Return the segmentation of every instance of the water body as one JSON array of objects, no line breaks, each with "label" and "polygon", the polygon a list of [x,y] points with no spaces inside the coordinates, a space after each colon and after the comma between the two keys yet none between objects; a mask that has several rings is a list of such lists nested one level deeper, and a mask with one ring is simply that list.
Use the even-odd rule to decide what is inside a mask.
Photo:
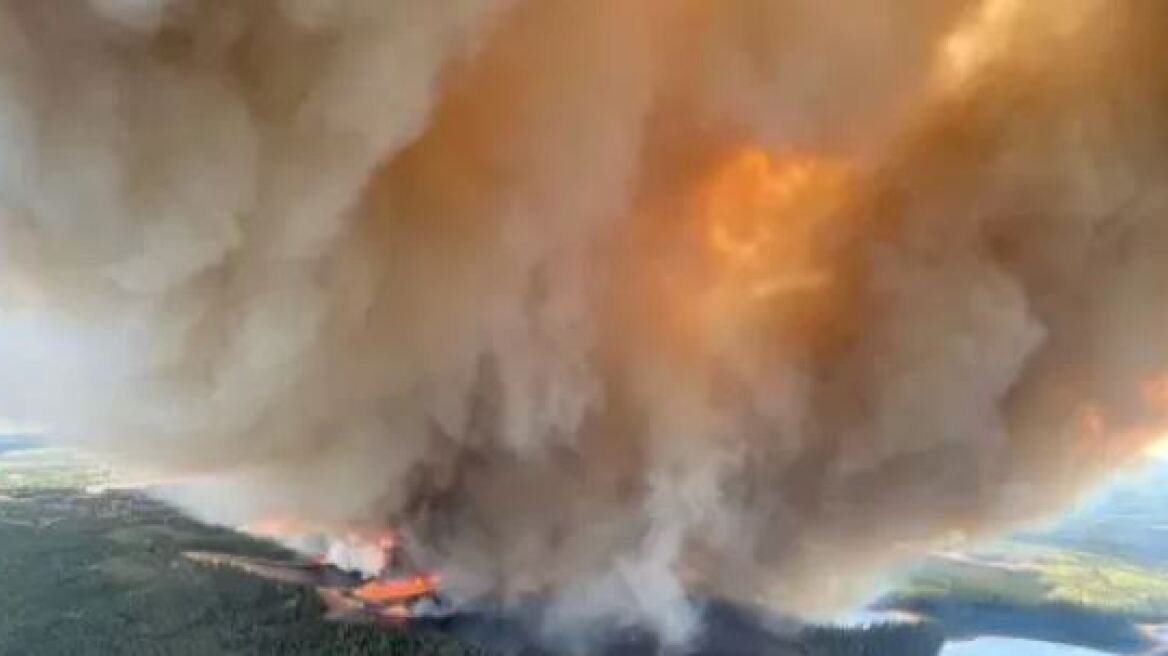
[{"label": "water body", "polygon": [[1097,651],[1081,648],[1049,643],[1005,638],[980,638],[975,640],[951,643],[942,651],[942,656],[1109,656],[1106,652]]},{"label": "water body", "polygon": [[[1101,489],[1085,498],[1065,516],[1045,526],[1021,532],[1005,542],[1007,550],[1010,543],[1061,548],[1100,555],[1153,569],[1168,569],[1168,459],[1153,459],[1116,476]],[[967,641],[955,641],[946,646],[942,656],[1097,656],[1116,653],[1041,641],[994,637],[985,637]],[[1116,650],[1122,653],[1134,653],[1129,649],[1120,650],[1122,640],[1116,640]],[[1091,622],[1075,622],[1081,629]]]}]

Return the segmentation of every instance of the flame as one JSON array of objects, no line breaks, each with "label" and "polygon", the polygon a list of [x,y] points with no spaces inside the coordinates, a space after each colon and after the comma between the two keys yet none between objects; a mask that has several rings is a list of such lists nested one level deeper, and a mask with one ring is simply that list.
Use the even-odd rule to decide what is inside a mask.
[{"label": "flame", "polygon": [[379,614],[386,619],[396,622],[407,620],[413,617],[413,613],[407,604],[402,603],[394,603],[379,609]]},{"label": "flame", "polygon": [[753,324],[758,312],[786,304],[796,308],[799,295],[824,293],[832,285],[832,273],[820,246],[840,206],[847,198],[852,175],[849,165],[838,160],[810,155],[775,156],[758,147],[745,147],[732,156],[697,189],[692,209],[706,271],[696,293],[686,294],[689,300],[697,299],[699,322],[707,339],[721,335],[731,340],[743,328]]},{"label": "flame", "polygon": [[428,572],[411,572],[405,575],[397,575],[394,570],[399,569],[392,554],[403,547],[396,532],[385,528],[347,527],[339,529],[316,525],[288,516],[273,516],[248,524],[245,529],[254,534],[282,541],[294,547],[299,546],[297,541],[307,536],[314,536],[322,539],[325,545],[322,551],[309,554],[309,559],[322,566],[334,566],[343,570],[364,572],[365,581],[348,591],[330,590],[326,602],[332,607],[347,607],[345,600],[351,600],[359,606],[388,620],[403,620],[413,616],[412,606],[419,600],[437,594],[439,583],[438,575]]},{"label": "flame", "polygon": [[814,288],[826,284],[828,277],[825,271],[812,263],[805,248],[808,234],[836,203],[847,176],[846,167],[830,160],[808,157],[774,159],[765,150],[749,147],[730,159],[729,163],[712,177],[699,195],[700,214],[709,251],[721,263],[724,277],[751,282],[746,289],[749,296],[766,297],[787,290]]},{"label": "flame", "polygon": [[436,593],[438,588],[438,576],[431,574],[421,574],[409,577],[387,579],[379,578],[368,581],[353,591],[353,596],[367,603],[384,604],[399,604],[408,602]]}]

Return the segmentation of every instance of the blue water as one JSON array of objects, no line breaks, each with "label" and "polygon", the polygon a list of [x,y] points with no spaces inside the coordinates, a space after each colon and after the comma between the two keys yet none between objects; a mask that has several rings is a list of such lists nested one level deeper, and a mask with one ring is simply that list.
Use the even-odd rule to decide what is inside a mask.
[{"label": "blue water", "polygon": [[1107,656],[1105,653],[1081,648],[1055,644],[1004,638],[981,638],[976,640],[950,643],[942,652],[942,656]]},{"label": "blue water", "polygon": [[[1012,538],[1015,542],[1058,547],[1111,557],[1152,568],[1168,569],[1168,461],[1158,459],[1148,461],[1131,470],[1117,475],[1103,487],[1082,500],[1070,513],[1046,526],[1022,532]],[[1102,656],[1104,652],[1058,644],[994,637],[987,637],[969,641],[954,642],[946,646],[942,656]]]}]

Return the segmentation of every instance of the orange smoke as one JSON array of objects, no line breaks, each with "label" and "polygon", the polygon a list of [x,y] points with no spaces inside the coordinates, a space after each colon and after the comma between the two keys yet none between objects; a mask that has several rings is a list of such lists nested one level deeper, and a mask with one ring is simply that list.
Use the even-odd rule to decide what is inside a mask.
[{"label": "orange smoke", "polygon": [[397,571],[395,556],[402,547],[395,532],[389,529],[350,528],[339,532],[328,527],[292,517],[271,517],[246,525],[245,530],[257,535],[290,543],[306,536],[315,535],[325,539],[327,545],[324,551],[309,553],[310,559],[321,565],[338,567],[343,570],[352,570],[355,556],[360,552],[376,554],[375,563],[369,561],[364,565],[377,571],[366,571],[367,580],[350,591],[341,593],[328,592],[334,605],[342,606],[347,598],[369,605],[371,610],[388,619],[398,620],[412,617],[412,604],[422,599],[437,594],[440,579],[436,574],[424,571],[415,571],[402,575]]},{"label": "orange smoke", "polygon": [[1063,35],[1083,33],[1083,25],[1094,19],[1096,12],[1108,7],[1108,3],[1101,3],[1096,0],[1060,0],[1046,1],[1024,0],[981,0],[967,15],[964,21],[941,41],[935,76],[942,91],[954,91],[996,63],[1009,57],[1018,58],[1017,48],[1022,47],[1032,32],[1040,30]]},{"label": "orange smoke", "polygon": [[807,156],[776,158],[759,148],[748,147],[733,156],[711,178],[698,193],[698,217],[709,253],[716,262],[717,285],[746,299],[763,300],[787,293],[818,289],[830,283],[830,275],[812,247],[816,236],[846,196],[849,173],[847,165],[830,159]]},{"label": "orange smoke", "polygon": [[832,263],[823,248],[833,229],[832,221],[848,198],[852,177],[851,166],[837,159],[811,155],[774,155],[759,147],[747,146],[731,154],[720,166],[694,185],[684,209],[687,229],[670,232],[666,240],[693,240],[680,250],[675,244],[661,250],[671,253],[682,251],[691,260],[688,267],[672,261],[660,269],[668,272],[664,287],[686,343],[700,351],[717,350],[758,330],[777,329],[810,312],[809,303],[830,294],[833,283]]},{"label": "orange smoke", "polygon": [[288,538],[313,532],[312,526],[307,522],[288,516],[270,516],[255,520],[242,528],[252,534],[272,539]]},{"label": "orange smoke", "polygon": [[244,531],[259,536],[278,540],[316,534],[342,535],[352,542],[368,543],[383,549],[390,549],[395,546],[397,538],[395,532],[389,529],[350,525],[342,526],[324,524],[289,515],[272,515],[255,520],[241,527]]},{"label": "orange smoke", "polygon": [[[63,439],[135,463],[200,475],[172,496],[201,516],[230,525],[282,511],[294,519],[261,522],[256,529],[367,577],[385,577],[387,543],[373,528],[392,523],[437,567],[501,594],[543,588],[574,611],[649,621],[676,640],[686,633],[689,582],[743,597],[773,586],[792,611],[844,591],[824,580],[853,580],[889,558],[890,544],[920,544],[985,518],[1008,523],[1046,512],[1105,467],[1145,447],[1131,427],[1158,423],[1140,406],[1140,382],[1168,367],[1168,315],[1159,309],[1168,272],[1163,143],[1168,143],[1161,3],[1094,0],[858,0],[846,3],[685,0],[678,2],[337,2],[181,3],[156,1],[0,4],[0,413],[50,423]],[[421,580],[366,589],[373,598],[425,591]],[[126,17],[148,5],[159,9],[156,23]],[[1146,390],[1159,403],[1168,384]]]},{"label": "orange smoke", "polygon": [[1168,417],[1168,375],[1164,375],[1144,382],[1141,386],[1141,398],[1146,407],[1165,417]]},{"label": "orange smoke", "polygon": [[1104,405],[1097,402],[1087,402],[1079,408],[1076,418],[1077,427],[1088,439],[1078,446],[1081,457],[1088,461],[1105,462],[1111,467],[1119,467],[1142,454],[1157,454],[1168,449],[1168,375],[1161,375],[1146,380],[1139,385],[1135,396],[1137,417],[1124,419],[1115,417],[1108,413]]}]

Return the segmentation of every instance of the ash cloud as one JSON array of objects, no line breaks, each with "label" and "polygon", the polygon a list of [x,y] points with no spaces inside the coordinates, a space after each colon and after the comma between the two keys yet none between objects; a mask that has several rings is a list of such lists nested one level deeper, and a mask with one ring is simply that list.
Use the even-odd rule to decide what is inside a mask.
[{"label": "ash cloud", "polygon": [[[687,591],[701,590],[805,609],[846,598],[880,567],[953,531],[988,532],[1049,511],[1144,447],[1161,408],[1142,390],[1168,368],[1162,303],[1168,271],[1163,172],[1168,80],[1157,34],[1168,16],[1156,3],[1094,0],[850,2],[846,10],[809,0],[581,2],[512,0],[407,1],[0,0],[0,414],[50,424],[61,439],[190,478],[170,494],[203,516],[229,524],[287,515],[311,524],[399,526],[460,594],[551,592],[564,625],[616,620],[647,622],[674,641],[691,631]],[[761,228],[712,215],[709,195],[747,151],[761,153],[768,174],[812,180]],[[702,241],[707,222],[756,237],[750,248]],[[766,274],[764,292],[745,294],[741,282]]]}]

